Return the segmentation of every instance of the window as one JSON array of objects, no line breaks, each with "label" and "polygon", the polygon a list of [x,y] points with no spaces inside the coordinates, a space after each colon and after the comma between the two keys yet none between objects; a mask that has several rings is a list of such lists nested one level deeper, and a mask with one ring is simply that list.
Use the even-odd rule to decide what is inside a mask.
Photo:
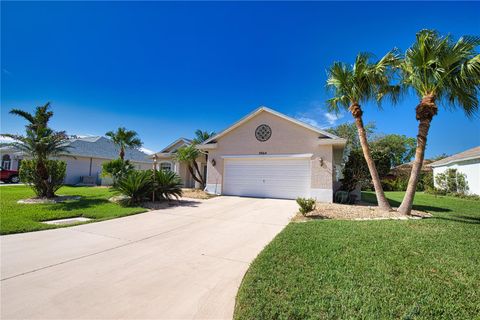
[{"label": "window", "polygon": [[161,164],[160,162],[160,170],[171,171],[172,171],[172,167],[171,163],[166,162],[162,162]]},{"label": "window", "polygon": [[6,155],[3,155],[2,160],[2,168],[6,170],[10,170],[11,163],[11,159],[9,155],[8,154],[4,154]]}]

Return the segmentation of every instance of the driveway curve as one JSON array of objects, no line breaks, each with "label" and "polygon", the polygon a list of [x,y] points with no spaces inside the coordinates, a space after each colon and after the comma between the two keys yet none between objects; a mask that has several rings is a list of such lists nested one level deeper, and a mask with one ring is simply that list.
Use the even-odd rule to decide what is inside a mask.
[{"label": "driveway curve", "polygon": [[295,202],[291,200],[263,199],[232,197],[219,197],[208,200],[186,201],[182,205],[118,219],[66,228],[14,235],[1,236],[1,319],[147,319],[231,319],[237,290],[243,276],[251,262],[264,247],[282,230],[296,210]]}]

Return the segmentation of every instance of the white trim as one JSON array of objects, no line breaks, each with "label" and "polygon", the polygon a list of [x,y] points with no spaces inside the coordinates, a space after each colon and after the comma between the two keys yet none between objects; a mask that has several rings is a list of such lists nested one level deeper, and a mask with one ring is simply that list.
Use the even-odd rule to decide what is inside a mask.
[{"label": "white trim", "polygon": [[308,129],[325,136],[334,140],[340,139],[339,137],[310,125],[293,118],[287,116],[283,114],[266,107],[261,106],[226,129],[202,143],[202,145],[205,145],[212,141],[216,140],[244,123],[260,113],[264,111],[282,118],[286,120],[294,123]]},{"label": "white trim", "polygon": [[435,167],[439,167],[455,163],[464,162],[462,161],[467,161],[471,160],[480,159],[480,155],[475,155],[477,156],[466,157],[468,158],[455,159],[448,161],[444,163],[438,164],[432,163],[427,166]]},{"label": "white trim", "polygon": [[210,194],[214,194],[219,195],[221,194],[222,186],[222,184],[206,184],[204,191]]},{"label": "white trim", "polygon": [[319,141],[319,145],[339,145],[343,146],[346,145],[347,140],[342,138],[338,138],[340,139],[331,140],[333,139],[322,139]]},{"label": "white trim", "polygon": [[158,166],[159,167],[155,169],[158,170],[162,170],[161,166],[165,163],[170,165],[170,171],[171,171],[175,172],[174,163],[171,161],[161,161],[157,163]]},{"label": "white trim", "polygon": [[310,191],[310,196],[320,202],[332,203],[333,201],[333,190],[331,189],[323,189],[311,188]]},{"label": "white trim", "polygon": [[258,154],[248,155],[225,155],[220,158],[227,159],[233,159],[231,160],[238,159],[281,159],[302,158],[310,158],[314,155],[312,153],[309,153],[305,154],[270,154],[262,155]]},{"label": "white trim", "polygon": [[164,148],[159,152],[157,153],[166,153],[163,151],[167,150],[172,147],[179,142],[183,141],[186,145],[187,145],[191,144],[191,140],[182,137],[177,139],[176,140]]},{"label": "white trim", "polygon": [[210,144],[202,145],[204,144],[200,145],[197,145],[197,149],[204,150],[216,149],[218,145],[217,143],[208,143]]}]

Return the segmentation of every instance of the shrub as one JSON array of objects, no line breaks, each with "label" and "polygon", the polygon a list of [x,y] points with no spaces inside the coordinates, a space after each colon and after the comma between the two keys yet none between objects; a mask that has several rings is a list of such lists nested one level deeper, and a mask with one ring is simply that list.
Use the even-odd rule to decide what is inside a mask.
[{"label": "shrub", "polygon": [[300,198],[300,197],[296,199],[296,201],[300,208],[299,210],[304,216],[308,213],[316,209],[316,203],[315,199],[309,198]]},{"label": "shrub", "polygon": [[443,173],[436,174],[435,181],[437,185],[437,189],[446,193],[452,193],[467,194],[469,189],[465,174],[457,172],[457,169],[450,168]]},{"label": "shrub", "polygon": [[128,175],[128,174],[134,170],[134,166],[127,160],[116,159],[102,163],[102,176],[108,176],[112,177],[114,186],[117,181]]},{"label": "shrub", "polygon": [[[175,172],[167,170],[160,170],[155,172],[155,178],[154,184],[155,192],[155,197],[158,197],[159,199],[170,200],[174,197],[177,199],[182,196],[182,183],[181,179]],[[149,171],[151,175],[153,171]]]},{"label": "shrub", "polygon": [[[24,159],[19,170],[19,176],[21,181],[29,185],[34,191],[38,197],[53,197],[55,193],[63,184],[66,173],[66,164],[64,161],[56,160],[47,160],[43,163],[45,167],[39,170],[39,164],[38,160],[32,159]],[[45,169],[49,179],[43,179],[40,173]]]},{"label": "shrub", "polygon": [[129,205],[139,204],[148,198],[153,189],[153,185],[152,176],[149,171],[132,171],[127,174],[121,177],[116,183],[113,188],[129,198],[124,201],[124,204]]}]

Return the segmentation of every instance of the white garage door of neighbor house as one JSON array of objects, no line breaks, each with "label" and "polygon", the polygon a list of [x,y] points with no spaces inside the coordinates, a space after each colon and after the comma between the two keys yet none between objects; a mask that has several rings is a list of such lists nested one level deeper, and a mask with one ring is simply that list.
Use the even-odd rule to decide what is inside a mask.
[{"label": "white garage door of neighbor house", "polygon": [[308,197],[309,195],[311,177],[310,160],[303,158],[300,159],[296,158],[291,159],[287,158],[275,159],[276,158],[264,159],[243,159],[225,159],[224,170],[224,177],[223,194],[228,195],[274,198],[294,199],[298,197]]}]

